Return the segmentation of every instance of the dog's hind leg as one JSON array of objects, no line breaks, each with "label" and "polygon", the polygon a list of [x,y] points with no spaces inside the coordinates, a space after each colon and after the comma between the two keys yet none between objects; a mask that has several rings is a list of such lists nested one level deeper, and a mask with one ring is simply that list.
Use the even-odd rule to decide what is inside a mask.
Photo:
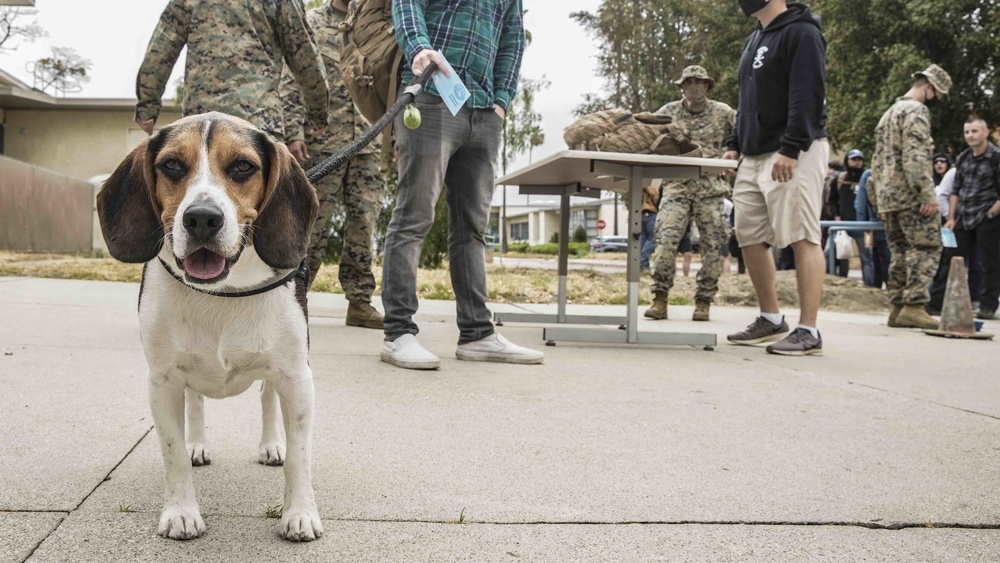
[{"label": "dog's hind leg", "polygon": [[283,466],[286,454],[286,445],[283,428],[281,422],[281,415],[278,395],[272,383],[266,380],[262,382],[260,395],[262,411],[262,431],[259,449],[258,463],[274,466]]},{"label": "dog's hind leg", "polygon": [[151,375],[149,385],[150,406],[157,435],[160,443],[165,475],[165,500],[158,527],[158,534],[165,538],[188,540],[199,537],[207,530],[196,500],[192,477],[191,462],[185,447],[184,436],[184,385],[170,380],[164,375]]},{"label": "dog's hind leg", "polygon": [[187,387],[185,394],[187,413],[187,431],[188,435],[187,446],[187,451],[193,466],[199,466],[211,464],[210,456],[206,444],[204,413],[204,396]]}]

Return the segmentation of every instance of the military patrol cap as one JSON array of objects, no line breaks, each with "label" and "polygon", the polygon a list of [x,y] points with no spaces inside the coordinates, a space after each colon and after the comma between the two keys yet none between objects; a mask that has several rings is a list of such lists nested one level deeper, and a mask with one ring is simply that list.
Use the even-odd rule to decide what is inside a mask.
[{"label": "military patrol cap", "polygon": [[913,78],[922,77],[926,79],[933,86],[935,90],[946,98],[952,85],[952,80],[949,74],[937,64],[932,64],[922,72],[914,73]]},{"label": "military patrol cap", "polygon": [[697,65],[692,65],[683,69],[680,79],[675,81],[675,85],[681,86],[684,81],[689,78],[695,78],[707,81],[709,84],[709,89],[713,88],[715,81],[708,74],[706,70],[701,66]]}]

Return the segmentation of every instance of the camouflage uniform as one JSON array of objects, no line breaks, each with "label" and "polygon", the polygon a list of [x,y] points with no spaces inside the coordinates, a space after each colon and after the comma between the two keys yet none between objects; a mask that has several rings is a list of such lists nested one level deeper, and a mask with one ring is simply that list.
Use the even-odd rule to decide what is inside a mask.
[{"label": "camouflage uniform", "polygon": [[931,131],[929,110],[924,104],[907,97],[900,97],[882,117],[876,129],[876,150],[872,165],[876,209],[886,224],[886,234],[891,256],[887,285],[893,305],[919,305],[929,302],[928,289],[937,269],[941,253],[940,214],[924,217],[918,211],[922,203],[936,201],[932,174],[931,151]]},{"label": "camouflage uniform", "polygon": [[[715,177],[705,177],[693,180],[664,182],[656,223],[656,247],[652,267],[653,293],[668,293],[674,284],[678,246],[693,219],[697,224],[700,235],[700,252],[703,261],[697,277],[696,301],[710,303],[714,301],[721,272],[721,250],[723,244],[728,244],[729,230],[723,219],[723,201],[730,191],[728,182]],[[701,146],[703,157],[718,158],[725,152],[725,144],[735,124],[736,112],[727,104],[706,99],[707,109],[698,113],[690,113],[684,100],[667,103],[655,113],[670,115],[674,123],[694,142]],[[691,76],[710,80],[702,67],[687,67],[678,83]]]},{"label": "camouflage uniform", "polygon": [[[344,246],[340,261],[339,280],[350,303],[369,303],[376,286],[372,271],[374,233],[386,183],[380,169],[381,146],[377,140],[364,148],[346,165],[315,183],[320,201],[320,211],[313,229],[307,260],[310,270],[310,285],[323,262],[338,199],[342,191],[346,215],[344,223]],[[305,140],[310,154],[307,168],[318,164],[363,134],[370,125],[353,103],[339,71],[341,35],[338,27],[347,15],[327,4],[307,12],[307,21],[319,41],[321,53],[327,68],[327,83],[330,94],[329,126],[321,126],[305,119],[301,112],[301,94],[299,86],[286,68],[282,81],[281,91],[289,140]],[[316,137],[311,134],[314,129],[320,133]]]},{"label": "camouflage uniform", "polygon": [[184,116],[213,111],[218,111],[245,119],[281,140],[283,136],[283,121],[278,89],[284,60],[290,66],[308,93],[306,101],[312,116],[323,120],[327,114],[327,95],[324,68],[311,32],[306,24],[301,1],[251,0],[169,0],[151,39],[137,77],[136,93],[138,99],[135,116],[138,122],[157,118],[161,107],[161,98],[177,58],[184,45],[188,47],[185,72],[183,111]]}]

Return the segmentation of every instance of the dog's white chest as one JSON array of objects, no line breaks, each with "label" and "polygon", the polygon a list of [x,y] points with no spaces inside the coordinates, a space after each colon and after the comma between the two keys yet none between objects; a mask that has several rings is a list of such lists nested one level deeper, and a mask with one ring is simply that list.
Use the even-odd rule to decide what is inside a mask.
[{"label": "dog's white chest", "polygon": [[260,339],[247,338],[244,334],[234,335],[225,332],[215,338],[198,327],[188,327],[182,334],[181,346],[177,346],[173,364],[174,370],[185,379],[187,386],[203,395],[214,398],[221,398],[241,394],[256,380],[265,378],[273,368],[271,355]]}]

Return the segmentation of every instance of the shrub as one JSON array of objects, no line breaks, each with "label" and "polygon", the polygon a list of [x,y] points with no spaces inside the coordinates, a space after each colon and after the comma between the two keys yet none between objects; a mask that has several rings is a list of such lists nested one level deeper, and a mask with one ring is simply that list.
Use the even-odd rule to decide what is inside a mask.
[{"label": "shrub", "polygon": [[549,241],[550,243],[554,243],[558,244],[559,242],[559,232],[557,231],[556,233],[555,231]]},{"label": "shrub", "polygon": [[583,242],[587,242],[587,236],[585,228],[581,225],[578,225],[574,231],[572,238],[572,242],[576,242],[578,243]]},{"label": "shrub", "polygon": [[517,242],[513,243],[508,243],[508,249],[510,252],[527,253],[530,246],[529,243],[525,242]]},{"label": "shrub", "polygon": [[559,250],[559,245],[552,243],[547,243],[542,245],[532,246],[528,249],[528,252],[539,254],[557,255]]},{"label": "shrub", "polygon": [[582,257],[588,255],[591,250],[589,243],[585,242],[571,242],[569,245],[570,253],[574,255]]}]

